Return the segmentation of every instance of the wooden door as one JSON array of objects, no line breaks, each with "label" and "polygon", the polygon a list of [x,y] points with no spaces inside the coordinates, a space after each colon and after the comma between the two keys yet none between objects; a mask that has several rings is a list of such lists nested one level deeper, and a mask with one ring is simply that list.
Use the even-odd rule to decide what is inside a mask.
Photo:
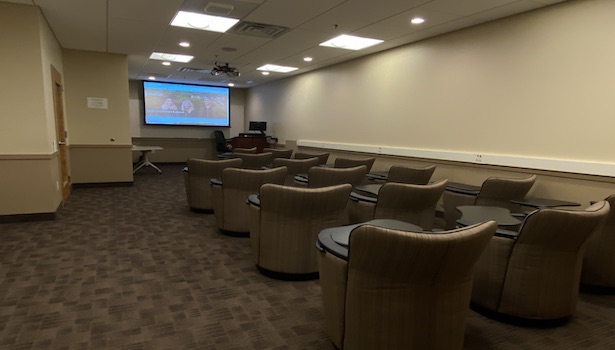
[{"label": "wooden door", "polygon": [[70,194],[71,186],[70,178],[68,169],[69,169],[68,151],[66,142],[67,136],[67,132],[65,128],[63,108],[63,87],[61,81],[61,75],[52,65],[51,69],[52,73],[53,95],[56,130],[56,135],[58,143],[60,178],[60,188],[62,192],[62,205],[66,201]]}]

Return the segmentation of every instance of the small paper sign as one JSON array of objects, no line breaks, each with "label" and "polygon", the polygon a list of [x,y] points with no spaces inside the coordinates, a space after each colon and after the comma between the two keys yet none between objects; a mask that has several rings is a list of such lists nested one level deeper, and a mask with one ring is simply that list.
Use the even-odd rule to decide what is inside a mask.
[{"label": "small paper sign", "polygon": [[97,109],[108,109],[108,99],[106,98],[92,97],[87,97],[87,102],[88,108]]}]

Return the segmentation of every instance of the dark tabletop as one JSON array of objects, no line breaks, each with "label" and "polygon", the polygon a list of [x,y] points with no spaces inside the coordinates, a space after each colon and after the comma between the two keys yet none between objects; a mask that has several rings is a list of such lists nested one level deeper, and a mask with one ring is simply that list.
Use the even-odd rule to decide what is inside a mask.
[{"label": "dark tabletop", "polygon": [[447,182],[446,189],[448,191],[449,191],[462,194],[473,195],[478,195],[480,191],[481,187],[462,183],[452,182]]},{"label": "dark tabletop", "polygon": [[319,233],[317,243],[316,243],[319,250],[325,250],[338,257],[345,259],[348,257],[348,251],[349,237],[352,230],[357,227],[363,225],[372,225],[392,229],[420,232],[422,228],[418,226],[397,220],[385,219],[377,219],[366,222],[352,225],[324,229]]},{"label": "dark tabletop", "polygon": [[543,198],[537,198],[528,197],[518,200],[510,200],[511,203],[519,204],[525,206],[533,207],[538,209],[559,207],[566,206],[580,206],[581,204],[579,203],[560,200]]},{"label": "dark tabletop", "polygon": [[460,206],[456,208],[462,213],[462,217],[456,221],[461,226],[468,226],[482,222],[491,220],[495,220],[499,226],[515,226],[521,224],[521,221],[511,215],[509,210],[505,208],[489,206]]}]

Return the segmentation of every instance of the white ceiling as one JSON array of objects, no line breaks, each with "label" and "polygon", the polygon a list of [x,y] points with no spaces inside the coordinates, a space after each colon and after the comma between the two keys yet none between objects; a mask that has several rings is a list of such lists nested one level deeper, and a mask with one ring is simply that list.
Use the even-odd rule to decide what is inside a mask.
[{"label": "white ceiling", "polygon": [[[129,79],[144,79],[153,74],[161,81],[185,82],[214,85],[224,85],[232,81],[238,87],[250,87],[292,75],[302,73],[452,31],[564,1],[559,0],[281,0],[9,0],[3,1],[38,6],[63,48],[124,54],[128,55]],[[168,26],[179,10],[205,13],[205,7],[218,4],[233,9],[227,16],[246,21],[288,27],[286,32],[276,38],[265,38],[233,33],[216,33]],[[317,45],[340,34],[350,34],[384,40],[381,44],[359,51],[322,47]],[[185,67],[209,70],[215,61],[229,64],[242,72],[240,77],[230,78],[225,75],[215,76],[207,73],[181,72],[178,68]],[[192,55],[196,58],[187,64],[174,63],[169,67],[162,66],[161,61],[149,60],[151,52],[164,52]],[[299,67],[297,71],[290,73],[272,73],[265,77],[256,68],[265,64],[275,64]],[[420,25],[413,25],[408,22],[414,16],[424,17],[427,21]],[[181,41],[190,41],[191,47],[183,48],[177,44]],[[313,57],[313,62],[303,62],[305,56]]]}]

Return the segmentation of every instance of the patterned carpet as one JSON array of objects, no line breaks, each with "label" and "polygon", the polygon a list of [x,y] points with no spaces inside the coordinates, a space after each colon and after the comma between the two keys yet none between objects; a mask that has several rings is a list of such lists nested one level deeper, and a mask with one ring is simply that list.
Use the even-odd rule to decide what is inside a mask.
[{"label": "patterned carpet", "polygon": [[[186,202],[180,165],[162,165],[163,175],[157,175],[150,167],[140,170],[132,187],[75,189],[55,221],[0,224],[0,349],[324,349],[334,349],[324,330],[324,319],[318,281],[278,281],[259,274],[251,260],[249,239],[226,236],[218,233],[213,215],[190,212]],[[465,349],[611,349],[615,347],[615,296],[584,294],[579,302],[577,315],[564,326],[549,328],[528,328],[503,324],[469,310]]]}]

